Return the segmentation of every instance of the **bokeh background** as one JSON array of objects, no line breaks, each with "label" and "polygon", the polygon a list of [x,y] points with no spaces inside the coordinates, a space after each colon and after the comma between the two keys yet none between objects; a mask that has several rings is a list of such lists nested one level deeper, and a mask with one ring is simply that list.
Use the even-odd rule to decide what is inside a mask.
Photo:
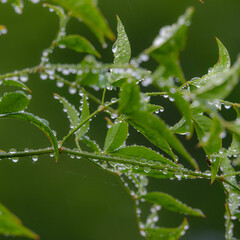
[{"label": "bokeh background", "polygon": [[[85,159],[72,159],[67,156],[61,156],[60,162],[56,164],[53,158],[45,156],[34,162],[29,158],[25,158],[16,163],[6,160],[0,160],[0,201],[21,218],[24,224],[40,235],[42,240],[64,240],[68,239],[95,240],[141,240],[134,213],[133,202],[116,177],[103,171],[90,163]],[[209,68],[217,62],[218,53],[215,37],[219,38],[228,49],[233,63],[240,52],[240,0],[206,0],[204,5],[196,0],[100,0],[98,5],[116,34],[116,13],[120,16],[128,34],[131,43],[133,56],[137,56],[141,51],[151,45],[152,41],[162,26],[174,23],[179,15],[183,14],[187,6],[194,6],[196,10],[190,30],[186,48],[181,55],[181,61],[187,80],[205,74]],[[9,5],[0,4],[0,24],[6,25],[8,29],[8,34],[0,37],[0,74],[5,73],[39,64],[42,51],[49,46],[57,31],[58,21],[57,17],[39,4],[35,5],[26,1],[23,15],[17,15]],[[211,187],[210,182],[202,180],[188,181],[171,181],[150,179],[149,190],[157,190],[169,193],[193,207],[200,208],[207,215],[206,219],[188,217],[190,229],[182,239],[188,240],[219,240],[224,239],[224,195],[220,186],[215,182]],[[53,93],[57,92],[79,107],[79,96],[73,96],[69,94],[67,88],[57,88],[55,82],[50,80],[42,81],[38,76],[32,75],[28,83],[33,93],[32,100],[29,107],[29,111],[49,121],[52,128],[56,130],[60,139],[68,132],[69,124],[61,105],[53,98]],[[36,148],[48,146],[49,142],[41,131],[25,122],[13,120],[0,120],[0,149],[7,151],[12,147],[22,151],[25,147]],[[103,49],[92,34],[83,24],[76,20],[71,20],[68,29],[68,33],[80,33],[87,37],[97,48],[101,52],[104,63],[113,61],[110,41],[108,49]],[[106,123],[101,114],[92,124],[89,135],[102,146],[106,132]],[[55,52],[52,60],[56,62],[79,62],[83,56],[67,50],[59,50]],[[166,227],[177,227],[182,221],[182,216],[164,211],[160,211],[160,225]],[[203,153],[195,148],[195,142],[191,143],[185,142],[186,146],[199,161],[203,168],[206,168]],[[170,115],[162,117],[169,122],[176,121],[175,111]],[[230,98],[235,101],[239,101],[239,86]],[[127,144],[133,144],[136,140],[136,135],[131,134]],[[143,138],[137,136],[138,142],[142,144],[148,144]],[[238,229],[235,234],[240,236]]]}]

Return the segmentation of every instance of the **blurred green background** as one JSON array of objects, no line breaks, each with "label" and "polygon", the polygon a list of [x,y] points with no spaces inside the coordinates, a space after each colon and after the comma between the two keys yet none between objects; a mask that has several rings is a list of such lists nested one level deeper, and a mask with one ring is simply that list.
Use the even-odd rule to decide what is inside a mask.
[{"label": "blurred green background", "polygon": [[[58,164],[49,157],[45,156],[34,162],[29,158],[22,159],[17,163],[13,163],[8,160],[0,160],[0,201],[21,218],[24,224],[40,235],[42,240],[65,240],[69,239],[94,240],[141,240],[134,213],[133,202],[121,185],[117,178],[96,167],[84,159],[72,159],[67,156],[62,156]],[[99,7],[116,34],[116,13],[120,16],[128,34],[132,49],[133,56],[137,56],[141,51],[151,45],[152,41],[162,26],[174,23],[179,15],[183,14],[187,6],[195,6],[195,13],[190,31],[186,48],[181,55],[181,62],[187,79],[205,74],[209,68],[217,62],[218,53],[215,37],[219,38],[228,49],[233,63],[240,50],[240,0],[207,0],[202,4],[195,0],[99,0]],[[0,73],[5,73],[39,64],[42,51],[49,46],[57,31],[58,21],[57,17],[39,4],[35,5],[26,1],[23,15],[17,15],[9,5],[0,4],[0,24],[6,25],[8,29],[8,34],[0,37]],[[224,239],[224,195],[220,186],[215,182],[212,187],[209,182],[203,180],[187,181],[171,181],[150,179],[149,190],[157,190],[169,193],[193,207],[200,208],[207,215],[207,219],[200,219],[189,216],[190,229],[182,239],[189,240],[205,240]],[[34,74],[27,83],[33,93],[32,100],[29,107],[29,111],[49,121],[52,128],[57,131],[59,140],[66,134],[69,126],[66,114],[62,112],[62,106],[53,97],[53,92],[57,92],[79,107],[79,97],[70,95],[66,88],[56,88],[55,82],[50,80],[42,81]],[[41,131],[25,122],[13,120],[1,120],[0,127],[0,149],[7,151],[12,147],[22,151],[25,147],[36,148],[48,146],[49,142]],[[103,49],[89,30],[80,22],[76,20],[71,20],[68,29],[68,33],[80,33],[87,37],[97,48],[101,52],[104,63],[113,61],[110,41],[108,49]],[[106,132],[106,124],[102,114],[93,121],[89,135],[102,145]],[[83,56],[70,51],[59,50],[54,53],[53,62],[79,62]],[[175,227],[182,222],[183,217],[172,213],[160,211],[160,225],[166,227]],[[185,143],[191,152],[201,163],[206,168],[203,152],[195,149],[195,141],[191,145]],[[147,144],[144,139],[132,134],[127,143],[132,145],[138,137],[138,143]],[[239,101],[238,87],[231,99]],[[167,116],[170,121],[176,121],[173,111],[172,116]],[[240,236],[239,230],[235,233]]]}]

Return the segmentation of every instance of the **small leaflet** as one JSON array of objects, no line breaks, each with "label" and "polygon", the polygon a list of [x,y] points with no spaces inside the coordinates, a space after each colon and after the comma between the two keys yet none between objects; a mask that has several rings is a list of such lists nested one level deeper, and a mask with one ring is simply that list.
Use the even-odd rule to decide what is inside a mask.
[{"label": "small leaflet", "polygon": [[125,122],[116,122],[118,123],[114,123],[108,131],[107,134],[105,141],[104,147],[104,151],[107,152],[111,152],[122,146],[125,141],[126,141],[128,133],[128,124]]},{"label": "small leaflet", "polygon": [[114,63],[117,64],[124,64],[129,63],[130,57],[131,59],[131,49],[129,41],[125,31],[125,29],[119,17],[117,15],[117,19],[118,25],[117,24],[118,37],[116,41],[113,46],[112,50],[114,54]]}]

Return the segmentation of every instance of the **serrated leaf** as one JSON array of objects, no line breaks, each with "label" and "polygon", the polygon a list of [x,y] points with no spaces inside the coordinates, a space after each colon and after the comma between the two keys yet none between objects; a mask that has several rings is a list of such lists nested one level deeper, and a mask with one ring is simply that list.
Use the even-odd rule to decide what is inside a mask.
[{"label": "serrated leaf", "polygon": [[198,114],[193,116],[194,120],[194,124],[199,140],[209,159],[211,163],[211,168],[212,174],[211,179],[212,183],[214,181],[218,171],[220,163],[221,158],[218,155],[219,151],[222,147],[222,140],[220,136],[222,129],[221,124],[217,118],[214,118],[214,121],[209,118],[203,115]]},{"label": "serrated leaf", "polygon": [[174,167],[178,166],[170,160],[164,157],[160,154],[148,148],[141,146],[127,146],[129,147],[121,148],[113,152],[112,153],[112,154],[127,157],[136,160],[156,161],[161,163],[162,164],[168,164],[171,166],[176,166]]},{"label": "serrated leaf", "polygon": [[30,113],[26,113],[20,112],[18,113],[14,113],[4,114],[0,115],[0,118],[11,118],[24,120],[28,122],[33,124],[43,131],[47,136],[51,142],[54,148],[56,161],[58,161],[59,153],[58,146],[58,142],[53,132],[48,125],[46,120],[42,119],[39,118]]},{"label": "serrated leaf", "polygon": [[141,97],[139,88],[135,81],[131,79],[129,79],[123,86],[123,87],[120,93],[120,97],[118,109],[119,113],[130,114],[141,109]]},{"label": "serrated leaf", "polygon": [[196,89],[200,88],[206,84],[207,83],[213,81],[214,77],[219,73],[228,71],[230,68],[231,63],[229,54],[226,48],[225,47],[218,38],[216,38],[219,50],[219,59],[217,63],[218,64],[215,64],[213,68],[209,70],[208,74],[207,74],[200,78],[192,81],[190,81],[190,86],[194,93],[194,89],[192,89],[192,85],[196,87]]},{"label": "serrated leaf", "polygon": [[72,50],[76,51],[76,52],[92,54],[98,57],[100,57],[100,55],[98,52],[89,41],[85,38],[79,35],[69,35],[61,38],[61,40],[57,43],[59,46],[63,46]]},{"label": "serrated leaf", "polygon": [[240,58],[239,58],[232,67],[232,68],[227,71],[222,72],[218,72],[212,76],[210,80],[203,85],[194,92],[198,97],[203,98],[208,100],[223,99],[224,99],[230,94],[237,84],[239,80],[240,62]]},{"label": "serrated leaf", "polygon": [[178,240],[185,232],[188,227],[188,224],[186,219],[184,219],[184,222],[179,227],[175,228],[146,228],[145,231],[147,234],[147,238],[150,240]]},{"label": "serrated leaf", "polygon": [[30,100],[29,99],[23,92],[10,92],[12,93],[7,93],[1,98],[0,105],[0,114],[4,114],[8,113],[21,111],[25,109],[28,105]]},{"label": "serrated leaf", "polygon": [[[83,91],[83,97],[82,101],[83,101],[82,105],[81,109],[82,107],[80,122],[84,121],[87,117],[88,119],[89,114],[89,110],[86,94],[84,90]],[[89,121],[87,121],[76,133],[76,139],[78,142],[80,138],[83,137],[88,130],[89,126]]]},{"label": "serrated leaf", "polygon": [[66,99],[55,93],[54,95],[63,105],[64,109],[66,109],[67,114],[70,121],[71,125],[73,128],[77,126],[80,121],[79,119],[79,115],[77,111],[74,106],[69,103]]},{"label": "serrated leaf", "polygon": [[1,204],[0,205],[0,234],[11,236],[25,237],[33,239],[37,239],[39,238],[38,235],[33,232],[22,225],[21,221],[5,207]]},{"label": "serrated leaf", "polygon": [[170,211],[176,212],[187,215],[199,216],[204,217],[204,215],[201,210],[195,209],[192,208],[183,203],[169,195],[165,193],[155,192],[150,192],[145,195],[141,196],[141,198],[151,203],[159,205],[164,208]]},{"label": "serrated leaf", "polygon": [[21,81],[9,79],[4,79],[3,81],[2,79],[2,83],[1,85],[5,86],[9,86],[18,87],[28,91],[31,92],[31,90],[23,83]]},{"label": "serrated leaf", "polygon": [[89,139],[88,137],[84,136],[79,140],[82,142],[89,148],[94,152],[98,153],[100,152],[100,148],[99,147],[96,143],[96,142]]},{"label": "serrated leaf", "polygon": [[129,41],[123,25],[119,17],[117,15],[117,19],[118,25],[117,24],[118,37],[116,41],[113,46],[112,50],[114,54],[114,63],[117,64],[124,64],[129,63],[130,57],[131,59],[131,50]]},{"label": "serrated leaf", "polygon": [[107,133],[106,140],[105,138],[104,151],[107,152],[111,152],[122,146],[125,141],[126,141],[128,133],[128,124],[125,122],[117,122],[119,123],[114,123],[110,128]]},{"label": "serrated leaf", "polygon": [[197,169],[198,169],[198,165],[196,161],[191,157],[182,144],[171,131],[166,125],[163,120],[147,112],[135,112],[134,114],[128,115],[128,119],[127,121],[142,133],[147,139],[167,153],[172,155],[170,151],[169,150],[168,144],[174,149],[178,152],[193,166]]},{"label": "serrated leaf", "polygon": [[82,20],[92,31],[96,36],[101,43],[104,44],[104,38],[105,36],[110,39],[112,40],[114,39],[114,35],[105,20],[101,13],[99,11],[97,7],[95,6],[96,2],[93,3],[92,0],[67,0],[69,1],[63,0],[52,0],[49,2],[52,2],[60,6],[66,10],[66,11],[71,13],[72,16]]}]

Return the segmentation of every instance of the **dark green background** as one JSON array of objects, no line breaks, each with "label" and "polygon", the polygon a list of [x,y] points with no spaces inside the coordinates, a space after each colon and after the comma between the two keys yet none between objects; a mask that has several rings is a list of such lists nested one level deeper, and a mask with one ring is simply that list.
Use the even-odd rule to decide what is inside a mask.
[{"label": "dark green background", "polygon": [[[23,223],[40,235],[42,240],[65,240],[69,239],[94,240],[138,240],[142,239],[138,232],[132,201],[120,184],[118,179],[97,168],[84,159],[73,159],[63,155],[57,165],[51,157],[41,157],[38,162],[34,163],[28,158],[22,159],[17,163],[13,163],[8,160],[0,160],[0,201],[22,219]],[[149,46],[161,27],[175,22],[178,16],[182,14],[188,6],[195,6],[196,10],[190,31],[187,46],[181,56],[181,61],[187,79],[205,74],[208,68],[214,65],[217,60],[217,46],[215,40],[215,35],[223,42],[229,51],[233,62],[240,51],[240,0],[207,0],[204,5],[195,0],[99,0],[99,5],[114,32],[116,24],[115,14],[118,14],[124,24],[131,43],[133,56],[137,55],[145,48]],[[35,5],[27,2],[22,16],[15,14],[11,7],[5,4],[0,4],[0,24],[6,25],[8,29],[8,34],[0,37],[0,73],[10,72],[14,70],[38,65],[42,50],[48,47],[56,33],[58,22],[57,17],[39,4]],[[224,239],[224,195],[220,186],[215,182],[212,187],[209,182],[205,180],[172,182],[150,179],[149,189],[167,192],[171,194],[192,206],[202,209],[208,218],[204,219],[189,217],[190,229],[183,238],[187,240],[205,240]],[[28,110],[43,118],[48,119],[52,128],[56,130],[60,140],[68,131],[68,122],[60,104],[54,100],[52,93],[56,92],[65,97],[79,107],[79,97],[69,95],[67,89],[57,89],[54,81],[41,81],[38,76],[32,76],[28,84],[33,92],[33,97]],[[1,120],[0,127],[0,149],[7,150],[14,147],[22,151],[25,147],[34,148],[49,146],[49,142],[39,130],[25,122],[12,120]],[[82,23],[72,20],[69,24],[68,33],[80,33],[88,37],[101,53],[105,62],[112,62],[111,47],[103,50],[92,34]],[[106,124],[101,114],[92,124],[91,137],[97,140],[102,147],[106,129]],[[161,226],[174,227],[180,224],[184,217],[161,210],[160,219]],[[70,52],[60,50],[54,53],[53,61],[66,62],[79,62],[83,56]],[[201,151],[196,150],[194,143],[190,146],[186,145],[194,156],[205,166],[204,157]],[[132,145],[135,141],[134,135],[130,135],[128,143]],[[174,112],[168,116],[170,122],[175,120]],[[235,101],[239,101],[238,89],[234,97]],[[139,143],[145,143],[140,137]]]}]

